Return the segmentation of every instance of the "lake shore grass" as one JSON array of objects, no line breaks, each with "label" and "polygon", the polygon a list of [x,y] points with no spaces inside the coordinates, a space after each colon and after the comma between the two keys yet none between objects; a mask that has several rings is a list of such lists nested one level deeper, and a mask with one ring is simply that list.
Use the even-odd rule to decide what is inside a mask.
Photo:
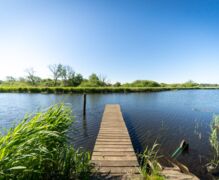
[{"label": "lake shore grass", "polygon": [[24,87],[10,86],[0,86],[0,93],[40,93],[51,94],[62,94],[81,93],[125,93],[144,92],[154,92],[165,91],[184,90],[202,90],[219,89],[219,87],[36,87],[28,86]]},{"label": "lake shore grass", "polygon": [[74,118],[72,117],[70,108],[60,104],[61,105],[56,105],[50,108],[45,112],[40,112],[31,117],[26,117],[15,127],[9,130],[6,135],[0,135],[0,179],[40,179],[47,180],[51,179],[55,180],[62,179],[88,179],[91,173],[92,167],[90,163],[90,153],[82,151],[81,149],[76,149],[67,143],[67,132],[69,128],[74,122]]}]

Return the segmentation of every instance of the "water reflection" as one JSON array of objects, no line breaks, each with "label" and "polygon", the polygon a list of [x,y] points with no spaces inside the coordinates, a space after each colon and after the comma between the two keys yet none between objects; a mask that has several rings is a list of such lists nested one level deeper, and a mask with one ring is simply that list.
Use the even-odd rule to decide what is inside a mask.
[{"label": "water reflection", "polygon": [[86,114],[85,116],[84,114],[83,119],[83,124],[82,122],[83,126],[83,131],[84,137],[88,137],[87,126]]}]

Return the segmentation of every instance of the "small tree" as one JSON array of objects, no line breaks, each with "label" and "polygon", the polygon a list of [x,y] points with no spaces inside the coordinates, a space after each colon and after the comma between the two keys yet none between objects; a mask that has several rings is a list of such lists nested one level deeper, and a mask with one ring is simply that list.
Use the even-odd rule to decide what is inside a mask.
[{"label": "small tree", "polygon": [[78,86],[82,83],[83,79],[83,76],[80,74],[76,74],[72,80],[72,85],[74,86]]},{"label": "small tree", "polygon": [[18,81],[20,82],[24,82],[22,83],[26,82],[26,79],[23,77],[19,77]]},{"label": "small tree", "polygon": [[6,81],[10,84],[14,84],[15,81],[16,83],[16,79],[15,78],[11,76],[7,76],[6,79]]},{"label": "small tree", "polygon": [[99,80],[98,76],[94,73],[89,76],[89,81],[95,83],[99,81]]},{"label": "small tree", "polygon": [[100,85],[103,86],[109,86],[110,85],[110,81],[108,80],[106,75],[99,74],[101,75],[98,76],[100,83]]},{"label": "small tree", "polygon": [[112,86],[119,87],[121,86],[121,83],[120,82],[117,82]]},{"label": "small tree", "polygon": [[194,87],[199,85],[195,82],[191,80],[188,81],[182,84],[183,87]]},{"label": "small tree", "polygon": [[64,81],[64,85],[67,79],[67,70],[66,66],[62,66],[61,70],[60,71],[61,74],[60,75],[62,79]]},{"label": "small tree", "polygon": [[72,84],[72,80],[74,79],[75,75],[75,73],[73,69],[71,68],[73,67],[67,66],[64,67],[65,71],[65,75],[64,84],[66,85],[67,84],[71,86]]},{"label": "small tree", "polygon": [[27,76],[28,81],[32,84],[30,85],[36,85],[36,83],[40,81],[40,78],[37,76],[35,76],[35,72],[33,68],[29,68],[25,70],[28,75]]},{"label": "small tree", "polygon": [[63,77],[63,73],[64,75],[63,70],[63,65],[59,64],[52,64],[54,65],[49,65],[49,69],[52,73],[53,74],[54,86],[58,85],[57,84],[58,79],[61,77]]},{"label": "small tree", "polygon": [[100,79],[97,75],[93,73],[93,74],[90,75],[88,80],[84,80],[81,85],[81,86],[86,87],[96,87],[105,86],[106,84],[100,80]]}]

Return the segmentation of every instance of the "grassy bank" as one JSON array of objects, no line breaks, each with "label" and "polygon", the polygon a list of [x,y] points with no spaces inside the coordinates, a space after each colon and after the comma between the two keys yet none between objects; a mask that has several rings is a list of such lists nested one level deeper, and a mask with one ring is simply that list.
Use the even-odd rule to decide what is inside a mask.
[{"label": "grassy bank", "polygon": [[90,159],[90,155],[89,153],[74,149],[72,146],[68,146],[66,132],[73,122],[70,109],[62,105],[56,105],[45,112],[36,114],[33,118],[26,118],[14,128],[10,129],[6,135],[0,137],[0,179],[55,179],[88,179],[92,168],[89,163]]},{"label": "grassy bank", "polygon": [[191,87],[187,88],[177,87],[27,87],[5,86],[0,86],[0,92],[2,93],[6,92],[27,93],[55,93],[59,94],[76,93],[120,93],[139,92],[156,92],[160,91],[179,90],[183,90],[202,89],[219,89],[218,87]]}]

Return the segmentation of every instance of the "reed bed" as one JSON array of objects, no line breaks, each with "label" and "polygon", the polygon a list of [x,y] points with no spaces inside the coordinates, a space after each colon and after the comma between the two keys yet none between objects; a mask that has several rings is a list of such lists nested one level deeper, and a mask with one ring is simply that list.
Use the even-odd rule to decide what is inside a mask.
[{"label": "reed bed", "polygon": [[121,93],[140,92],[157,92],[161,91],[180,90],[184,90],[203,89],[219,89],[215,87],[210,88],[202,87],[183,88],[173,87],[28,87],[30,86],[25,87],[7,86],[0,86],[0,92],[2,93],[7,92],[26,93],[51,93],[58,94],[77,93]]},{"label": "reed bed", "polygon": [[208,165],[209,172],[210,171],[217,170],[218,173],[219,171],[219,132],[218,134],[219,130],[219,115],[215,115],[213,118],[212,122],[211,123],[211,133],[209,139],[212,150],[213,157]]},{"label": "reed bed", "polygon": [[69,108],[62,104],[60,105],[56,105],[50,108],[45,112],[38,113],[32,117],[26,117],[15,127],[10,129],[6,135],[0,137],[0,179],[51,179],[88,179],[92,169],[92,167],[89,162],[90,160],[90,155],[88,152],[84,152],[80,149],[77,150],[67,144],[67,137],[66,133],[74,121]]}]

